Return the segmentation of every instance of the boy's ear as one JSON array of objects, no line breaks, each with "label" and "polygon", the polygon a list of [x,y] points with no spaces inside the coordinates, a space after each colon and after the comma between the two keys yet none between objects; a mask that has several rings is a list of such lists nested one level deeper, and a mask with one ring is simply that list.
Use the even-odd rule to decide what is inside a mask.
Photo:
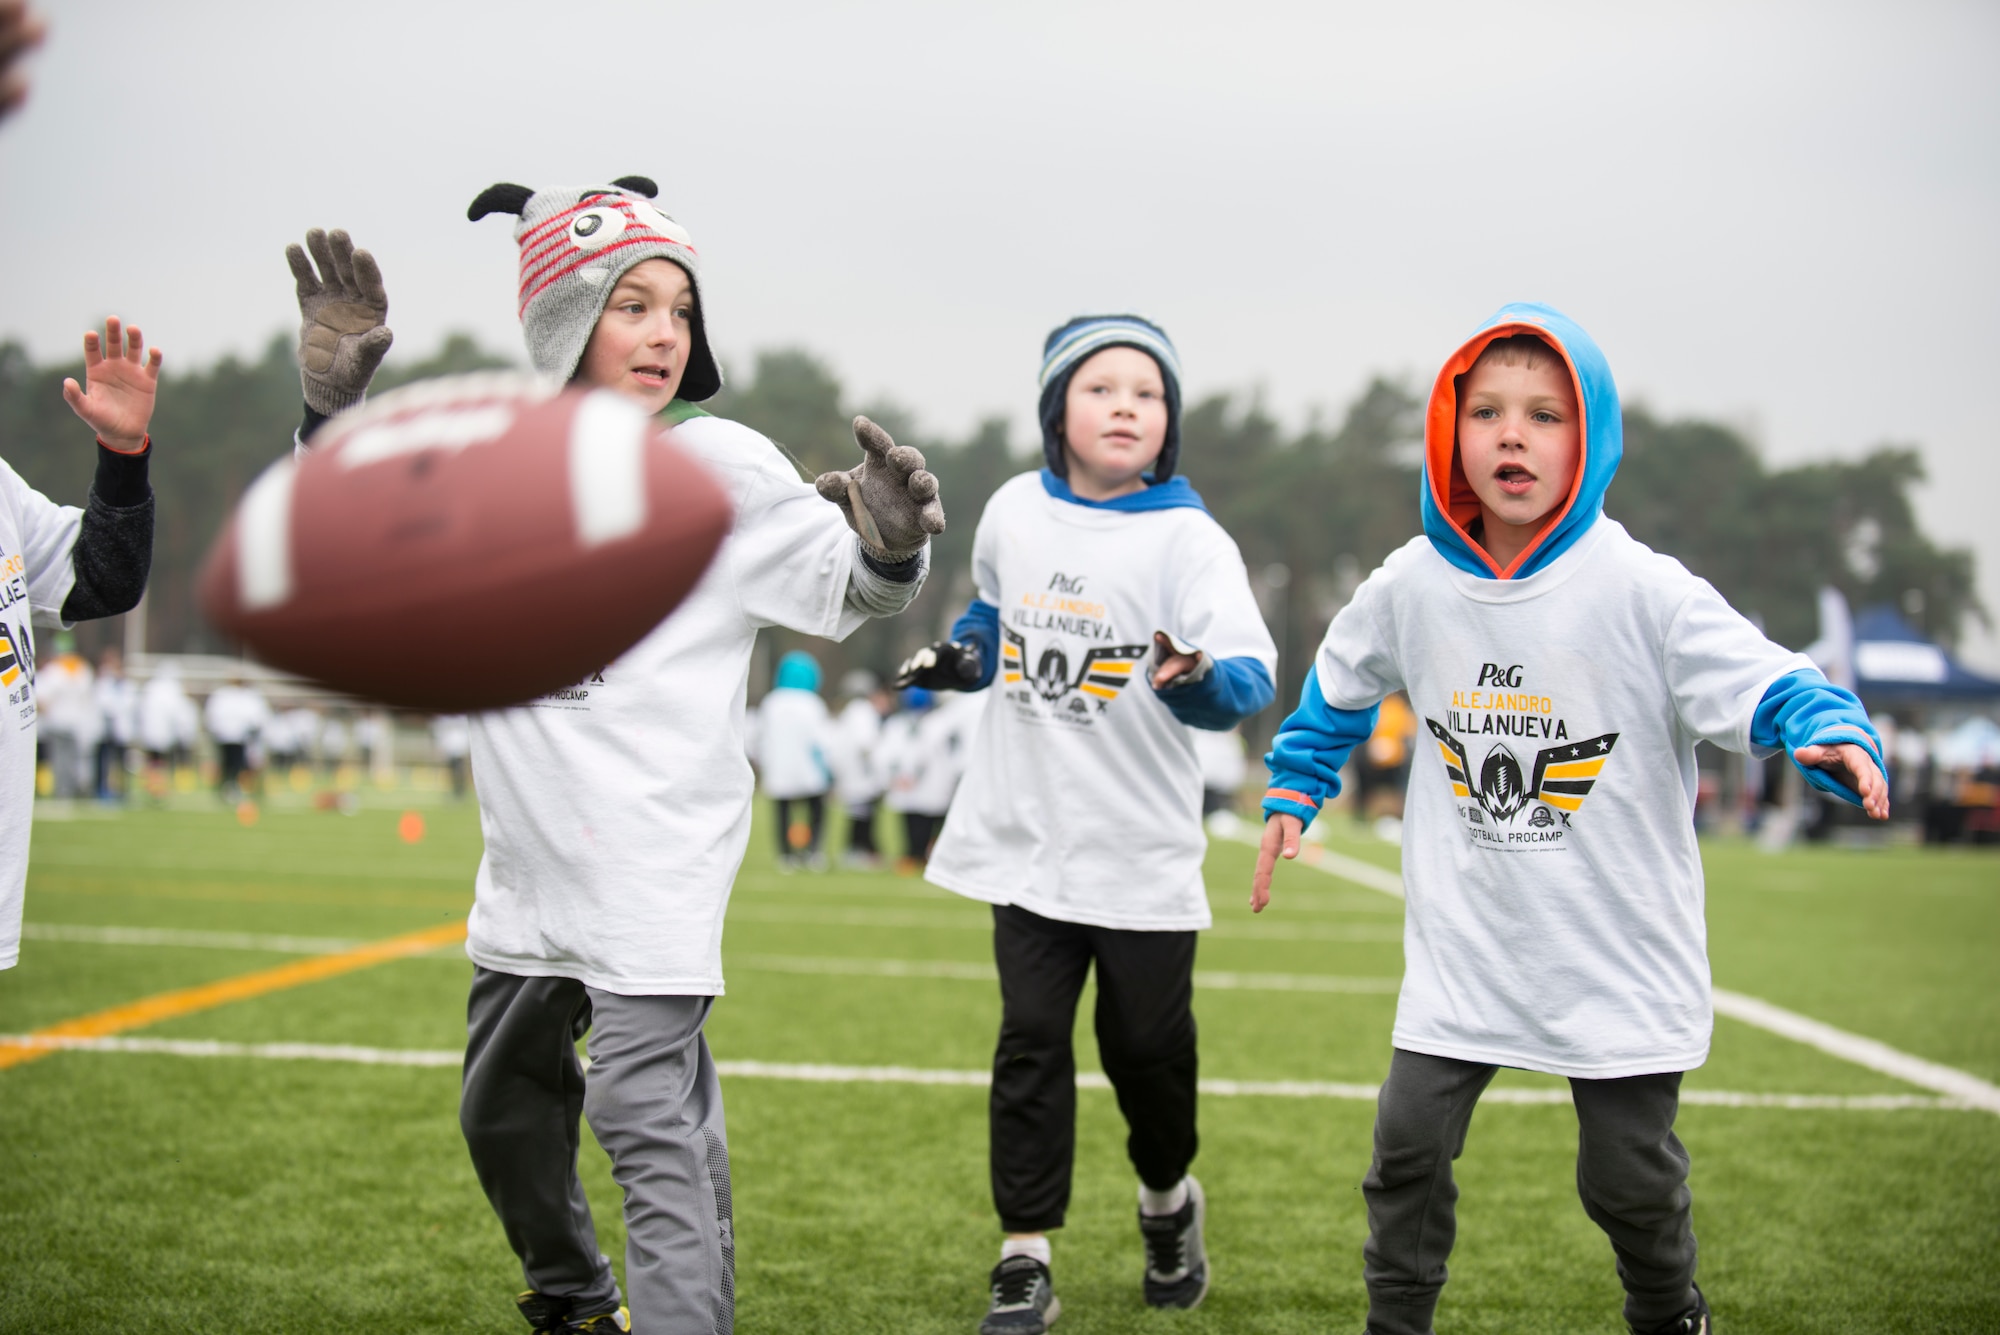
[{"label": "boy's ear", "polygon": [[483,190],[468,207],[467,216],[470,221],[477,221],[492,213],[501,212],[519,215],[535,192],[532,188],[510,183],[498,183]]},{"label": "boy's ear", "polygon": [[651,178],[635,175],[619,177],[612,181],[613,185],[651,199],[656,198],[658,193],[658,186]]}]

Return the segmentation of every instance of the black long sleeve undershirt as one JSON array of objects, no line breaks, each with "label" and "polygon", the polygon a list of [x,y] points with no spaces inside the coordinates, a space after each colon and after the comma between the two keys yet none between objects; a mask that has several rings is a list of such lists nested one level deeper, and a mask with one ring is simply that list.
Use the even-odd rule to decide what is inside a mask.
[{"label": "black long sleeve undershirt", "polygon": [[150,449],[135,455],[118,453],[100,444],[95,477],[71,555],[75,583],[60,612],[65,622],[101,619],[131,610],[145,593],[152,555],[155,505],[149,482]]}]

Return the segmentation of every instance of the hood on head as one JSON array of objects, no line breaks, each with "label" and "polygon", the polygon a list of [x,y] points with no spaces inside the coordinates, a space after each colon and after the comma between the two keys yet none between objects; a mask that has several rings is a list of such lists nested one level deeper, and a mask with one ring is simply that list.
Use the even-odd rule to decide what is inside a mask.
[{"label": "hood on head", "polygon": [[820,665],[812,654],[798,649],[784,654],[777,666],[774,684],[778,689],[795,689],[817,692],[822,678]]},{"label": "hood on head", "polygon": [[[1424,422],[1424,464],[1419,487],[1423,529],[1437,551],[1454,566],[1485,578],[1522,578],[1546,567],[1588,530],[1602,512],[1604,497],[1622,457],[1622,414],[1615,383],[1601,350],[1581,327],[1551,307],[1535,303],[1512,303],[1501,308],[1445,362],[1434,384]],[[1553,520],[1509,568],[1501,569],[1469,535],[1480,515],[1478,501],[1459,463],[1456,437],[1457,399],[1455,379],[1466,373],[1489,343],[1518,334],[1533,334],[1553,346],[1568,364],[1582,417],[1582,453],[1570,494]]]}]

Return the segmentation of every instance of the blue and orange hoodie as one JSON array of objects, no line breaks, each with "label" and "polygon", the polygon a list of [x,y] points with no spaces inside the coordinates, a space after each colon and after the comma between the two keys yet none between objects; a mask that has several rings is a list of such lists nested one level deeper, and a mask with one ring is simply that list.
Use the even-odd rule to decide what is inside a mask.
[{"label": "blue and orange hoodie", "polygon": [[[1424,534],[1440,559],[1479,578],[1510,580],[1533,575],[1563,556],[1602,517],[1605,497],[1623,456],[1622,412],[1615,382],[1601,350],[1582,328],[1553,308],[1531,302],[1503,306],[1445,362],[1435,381],[1424,419],[1425,450],[1419,497]],[[1456,383],[1491,342],[1519,334],[1532,334],[1554,346],[1566,360],[1583,419],[1582,453],[1570,493],[1553,519],[1511,565],[1503,568],[1470,536],[1480,505],[1458,461]],[[1263,804],[1265,814],[1291,813],[1309,824],[1321,805],[1341,791],[1339,773],[1353,749],[1369,737],[1379,709],[1341,710],[1327,704],[1315,669],[1308,673],[1298,708],[1284,722],[1265,761],[1273,778]],[[1865,743],[1879,767],[1883,765],[1880,740],[1858,699],[1816,671],[1798,671],[1780,678],[1767,689],[1755,712],[1749,739],[1761,751],[1783,750],[1788,754],[1817,740]],[[1810,785],[1858,806],[1859,795],[1822,770],[1798,766]]]}]

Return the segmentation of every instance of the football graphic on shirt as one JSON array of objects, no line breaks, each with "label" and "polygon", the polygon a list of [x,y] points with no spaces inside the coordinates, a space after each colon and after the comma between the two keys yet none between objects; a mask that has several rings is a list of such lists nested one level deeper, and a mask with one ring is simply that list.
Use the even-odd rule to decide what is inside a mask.
[{"label": "football graphic on shirt", "polygon": [[1529,803],[1540,803],[1528,825],[1539,830],[1554,825],[1558,818],[1567,827],[1570,815],[1579,810],[1596,783],[1619,736],[1616,732],[1538,750],[1531,778],[1524,783],[1521,765],[1508,746],[1495,742],[1475,773],[1464,742],[1433,719],[1424,720],[1437,742],[1454,798],[1469,799],[1495,825],[1508,825]]},{"label": "football graphic on shirt", "polygon": [[[1003,638],[1000,669],[1001,683],[1008,686],[1030,685],[1043,702],[1056,705],[1072,692],[1094,699],[1100,710],[1120,695],[1151,651],[1151,645],[1095,646],[1085,651],[1083,662],[1073,676],[1069,669],[1068,656],[1060,646],[1053,645],[1043,650],[1031,672],[1027,667],[1029,655],[1026,637],[1010,627],[1001,626]],[[1088,706],[1080,699],[1071,703],[1072,708]]]},{"label": "football graphic on shirt", "polygon": [[576,683],[623,653],[660,623],[699,580],[733,522],[723,490],[635,404],[607,390],[566,389],[536,377],[487,373],[422,382],[384,395],[322,426],[303,459],[283,459],[254,481],[216,541],[201,575],[202,606],[211,623],[268,662],[347,692],[402,707],[456,713],[515,705]]}]

